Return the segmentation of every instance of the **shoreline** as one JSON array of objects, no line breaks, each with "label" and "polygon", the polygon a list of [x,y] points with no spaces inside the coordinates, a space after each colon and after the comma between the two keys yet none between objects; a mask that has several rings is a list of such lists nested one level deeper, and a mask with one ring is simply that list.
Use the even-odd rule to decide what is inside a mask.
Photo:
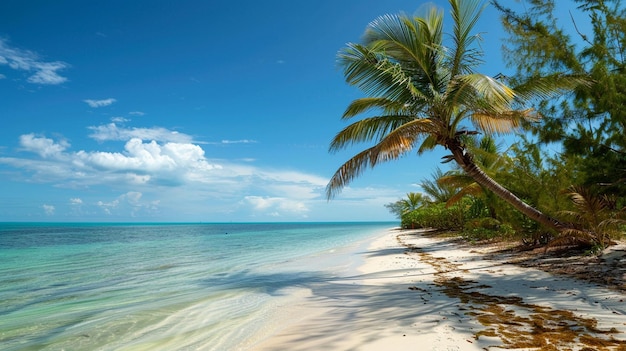
[{"label": "shoreline", "polygon": [[294,306],[284,306],[286,319],[250,350],[258,351],[286,350],[305,351],[325,349],[342,350],[386,351],[406,347],[413,350],[418,344],[421,350],[499,350],[515,348],[528,350],[563,349],[581,350],[585,347],[612,350],[626,350],[626,296],[623,291],[617,291],[561,275],[554,275],[535,268],[511,264],[510,257],[460,244],[453,239],[437,238],[425,235],[422,231],[391,229],[374,238],[365,251],[357,254],[365,260],[356,275],[339,276],[332,280],[312,285],[310,294]]}]

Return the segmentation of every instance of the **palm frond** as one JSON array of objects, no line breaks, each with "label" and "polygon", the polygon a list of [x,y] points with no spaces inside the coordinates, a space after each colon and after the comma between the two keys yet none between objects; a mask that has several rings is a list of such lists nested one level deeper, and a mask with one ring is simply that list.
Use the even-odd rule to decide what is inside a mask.
[{"label": "palm frond", "polygon": [[437,203],[444,203],[456,193],[457,189],[453,187],[442,185],[438,183],[438,179],[446,175],[440,168],[436,168],[434,172],[431,175],[430,179],[422,179],[420,185],[424,192]]},{"label": "palm frond", "polygon": [[381,97],[368,97],[366,98],[361,98],[353,101],[346,109],[341,119],[348,119],[355,116],[373,109],[379,109],[386,115],[393,115],[404,114],[407,109],[407,104]]},{"label": "palm frond", "polygon": [[[413,148],[415,143],[429,133],[433,127],[431,121],[427,119],[415,119],[396,128],[387,134],[374,146],[362,151],[342,165],[336,172],[331,179],[326,189],[327,198],[330,199],[351,181],[362,173],[366,168],[376,166],[377,164],[397,159],[408,152]],[[341,142],[339,140],[336,149],[340,146]]]},{"label": "palm frond", "polygon": [[452,58],[451,72],[452,76],[462,75],[472,71],[472,67],[479,63],[482,55],[482,51],[473,49],[472,45],[479,36],[472,36],[471,33],[485,7],[479,0],[474,0],[454,1],[450,1],[451,9],[451,14],[454,21],[453,37],[454,43]]},{"label": "palm frond", "polygon": [[441,47],[443,31],[443,12],[433,7],[429,13],[423,18],[404,15],[384,15],[369,24],[364,36],[364,44],[373,51],[393,59],[393,63],[399,64],[404,71],[408,72],[415,86],[424,88],[428,86],[436,85],[437,66],[443,57]]},{"label": "palm frond", "polygon": [[437,179],[437,183],[442,186],[449,186],[458,188],[462,188],[467,186],[475,182],[475,180],[469,176],[464,173],[454,172],[450,171],[443,176]]},{"label": "palm frond", "polygon": [[333,175],[326,188],[326,195],[328,199],[333,198],[337,193],[354,179],[360,175],[368,168],[374,167],[379,163],[388,161],[399,157],[409,151],[414,140],[396,134],[386,138],[382,142],[359,153],[343,164]]},{"label": "palm frond", "polygon": [[390,15],[389,14],[380,17],[370,23],[367,28],[363,38],[364,44],[376,49],[378,51],[385,52],[392,57],[399,61],[409,61],[414,60],[419,49],[420,44],[417,40],[417,35],[420,30],[420,24],[407,16],[403,14],[397,15]]},{"label": "palm frond", "polygon": [[389,133],[378,143],[379,153],[373,163],[373,165],[379,162],[384,162],[395,159],[406,153],[412,149],[417,141],[424,138],[433,132],[433,125],[429,119],[415,119],[398,127]]},{"label": "palm frond", "polygon": [[456,76],[450,84],[450,90],[447,98],[450,103],[472,110],[481,109],[488,109],[494,112],[503,112],[511,109],[511,105],[516,95],[514,90],[501,82],[487,75],[476,73]]},{"label": "palm frond", "polygon": [[331,199],[338,193],[348,184],[354,179],[363,173],[365,170],[371,166],[372,153],[374,152],[375,147],[373,147],[365,150],[352,157],[341,166],[337,170],[328,183],[326,189],[326,195],[327,199]]},{"label": "palm frond", "polygon": [[595,243],[594,238],[589,232],[582,230],[569,228],[562,231],[560,235],[550,241],[547,245],[547,247],[572,246],[591,246]]},{"label": "palm frond", "polygon": [[375,140],[377,142],[390,132],[413,119],[413,116],[401,115],[387,115],[385,116],[377,116],[363,119],[351,124],[338,133],[331,142],[329,149],[330,152],[335,152],[348,146],[357,143]]},{"label": "palm frond", "polygon": [[575,186],[571,186],[566,193],[572,203],[574,210],[559,212],[563,216],[572,219],[576,226],[562,232],[559,239],[567,242],[568,239],[577,241],[578,243],[593,246],[600,249],[604,249],[611,244],[611,239],[622,234],[623,226],[626,222],[623,217],[623,212],[619,211],[615,208],[616,202],[612,198],[605,196],[598,196],[586,188]]},{"label": "palm frond", "polygon": [[419,147],[417,153],[420,155],[427,151],[429,151],[435,148],[435,147],[440,144],[437,142],[437,138],[433,135],[428,135],[423,141],[421,145]]},{"label": "palm frond", "polygon": [[622,234],[621,227],[625,225],[626,224],[626,220],[622,218],[609,218],[602,221],[598,224],[599,229],[605,232],[613,234]]},{"label": "palm frond", "polygon": [[593,227],[599,225],[603,220],[611,218],[613,210],[610,201],[605,197],[593,195],[590,190],[586,188],[576,186],[572,186],[568,190],[567,194],[575,208],[575,211],[567,211],[563,214],[575,215],[579,223],[583,223],[587,227]]},{"label": "palm frond", "polygon": [[484,193],[484,191],[478,183],[472,183],[462,188],[455,194],[446,202],[446,207],[449,207],[457,203],[462,200],[466,196],[472,196],[477,197]]},{"label": "palm frond", "polygon": [[419,91],[415,85],[411,84],[411,77],[404,72],[401,66],[382,53],[376,51],[363,45],[351,43],[338,54],[339,65],[343,67],[345,79],[350,84],[356,86],[368,95],[376,97],[385,97],[391,100],[409,101],[416,97],[424,96],[423,92]]},{"label": "palm frond", "polygon": [[538,117],[536,113],[531,108],[526,110],[512,110],[499,113],[494,113],[491,111],[484,111],[478,110],[471,115],[471,120],[475,127],[489,134],[506,134],[517,130],[526,122],[536,121]]}]

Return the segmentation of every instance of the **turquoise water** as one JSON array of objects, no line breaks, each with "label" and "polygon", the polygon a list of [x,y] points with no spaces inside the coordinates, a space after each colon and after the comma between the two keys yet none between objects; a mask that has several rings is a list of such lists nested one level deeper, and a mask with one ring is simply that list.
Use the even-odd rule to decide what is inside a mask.
[{"label": "turquoise water", "polygon": [[0,349],[6,350],[248,350],[276,316],[276,311],[300,295],[305,295],[309,284],[322,282],[354,264],[355,245],[391,227],[395,223],[331,223],[213,224],[0,224]]}]

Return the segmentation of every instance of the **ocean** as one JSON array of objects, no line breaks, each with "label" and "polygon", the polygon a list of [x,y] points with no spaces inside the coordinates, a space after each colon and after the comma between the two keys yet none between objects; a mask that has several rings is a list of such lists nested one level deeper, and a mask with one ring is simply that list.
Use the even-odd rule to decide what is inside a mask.
[{"label": "ocean", "polygon": [[8,351],[45,350],[250,350],[286,316],[289,305],[310,295],[310,286],[355,269],[360,263],[357,254],[371,238],[398,225],[392,222],[369,223],[238,223],[206,224],[102,224],[0,223],[0,349]]}]

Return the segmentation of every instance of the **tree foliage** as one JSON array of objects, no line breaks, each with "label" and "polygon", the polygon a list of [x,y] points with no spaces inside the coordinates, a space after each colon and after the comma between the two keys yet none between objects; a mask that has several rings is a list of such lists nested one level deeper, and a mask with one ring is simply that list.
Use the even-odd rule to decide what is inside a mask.
[{"label": "tree foliage", "polygon": [[[542,142],[562,142],[566,154],[571,157],[578,157],[580,161],[579,169],[582,173],[582,184],[597,191],[626,196],[626,108],[626,18],[626,10],[620,0],[571,0],[558,2],[562,14],[564,6],[569,6],[570,18],[558,20],[555,0],[527,0],[529,6],[523,11],[515,11],[505,6],[503,1],[493,1],[497,8],[501,10],[504,28],[509,34],[508,44],[505,49],[505,58],[516,71],[511,79],[517,84],[531,82],[537,77],[553,71],[562,71],[588,75],[594,84],[590,86],[580,85],[569,99],[554,100],[541,102],[541,111],[544,116],[543,121],[534,131]],[[575,12],[583,15],[574,16]]]},{"label": "tree foliage", "polygon": [[[516,70],[513,75],[502,75],[496,80],[503,96],[514,94],[513,104],[518,108],[514,114],[499,113],[496,118],[522,117],[504,127],[480,123],[483,116],[479,106],[466,102],[470,92],[481,91],[481,104],[487,104],[495,95],[477,80],[462,78],[468,75],[478,77],[471,60],[457,76],[450,75],[447,65],[464,56],[446,55],[457,51],[449,48],[430,57],[438,68],[429,70],[418,76],[408,66],[410,59],[403,61],[388,53],[392,47],[382,44],[371,58],[383,58],[393,65],[394,86],[380,90],[376,101],[355,102],[348,110],[346,119],[364,112],[379,112],[378,118],[394,117],[380,129],[372,119],[361,125],[353,124],[340,142],[374,140],[379,143],[367,157],[383,152],[386,160],[397,158],[415,147],[419,154],[440,144],[452,153],[443,161],[456,161],[457,167],[445,172],[438,169],[429,180],[422,180],[422,188],[434,201],[401,215],[404,227],[433,226],[458,231],[469,240],[480,240],[498,237],[516,237],[528,244],[583,245],[598,253],[626,231],[626,83],[626,11],[619,0],[575,0],[563,1],[549,0],[525,0],[526,8],[517,12],[502,5],[514,6],[510,2],[494,1],[501,11],[504,26],[510,35],[505,51],[506,62]],[[558,223],[568,223],[554,232],[523,215],[518,203],[523,203],[539,213],[552,213]],[[492,136],[519,125],[531,131],[529,135],[518,135],[519,139],[504,152],[495,147]],[[427,77],[429,72],[445,72],[444,78],[432,81],[430,93],[413,84],[414,77]],[[389,136],[404,128],[405,124],[415,124],[413,128],[400,133],[392,153],[380,147]],[[574,87],[570,94],[555,96],[547,93]],[[517,200],[511,201],[497,192],[503,189],[509,191]],[[455,81],[469,90],[458,96]],[[396,104],[383,101],[391,91],[397,92],[392,99]],[[426,51],[446,46],[442,43],[425,47]],[[355,138],[367,125],[367,137]],[[565,4],[570,6],[570,16],[563,16]],[[439,129],[429,125],[434,121],[445,128]],[[369,158],[371,167],[380,160]],[[472,169],[478,169],[482,174],[477,178]],[[385,80],[370,81],[374,87]],[[531,103],[537,110],[530,109],[524,103]],[[416,97],[412,88],[423,94]],[[454,30],[450,38],[462,32]],[[571,77],[587,77],[577,81]],[[412,95],[414,100],[403,100]],[[413,105],[416,100],[423,105]]]},{"label": "tree foliage", "polygon": [[386,15],[374,20],[366,29],[362,43],[349,43],[339,54],[339,62],[347,82],[361,89],[368,96],[351,102],[342,118],[349,120],[366,113],[374,115],[356,121],[339,132],[331,142],[330,151],[337,151],[358,143],[371,142],[375,143],[346,161],[334,174],[327,187],[327,195],[330,199],[342,188],[368,168],[399,158],[414,149],[420,154],[439,146],[451,152],[445,159],[454,162],[475,181],[534,220],[559,231],[567,226],[530,206],[491,178],[475,164],[475,157],[466,146],[464,137],[478,133],[501,134],[513,132],[539,117],[535,111],[527,106],[527,102],[538,97],[545,98],[574,87],[585,80],[557,73],[542,75],[515,88],[502,81],[475,71],[482,60],[482,52],[477,43],[480,37],[472,32],[483,9],[481,2],[474,0],[450,0],[450,13],[453,20],[451,33],[444,33],[443,12],[433,6],[424,16]]},{"label": "tree foliage", "polygon": [[406,198],[401,199],[393,203],[386,204],[385,207],[393,214],[397,216],[397,218],[401,219],[403,215],[409,212],[417,209],[421,207],[430,202],[429,198],[421,193],[411,192],[406,194]]},{"label": "tree foliage", "polygon": [[568,189],[567,194],[573,205],[573,210],[562,211],[563,215],[570,217],[577,226],[563,232],[559,238],[551,243],[552,245],[567,244],[573,243],[591,246],[593,250],[599,252],[610,245],[613,239],[617,238],[622,235],[624,227],[626,223],[625,209],[619,210],[614,196],[603,195],[599,196],[584,188],[573,186]]}]

